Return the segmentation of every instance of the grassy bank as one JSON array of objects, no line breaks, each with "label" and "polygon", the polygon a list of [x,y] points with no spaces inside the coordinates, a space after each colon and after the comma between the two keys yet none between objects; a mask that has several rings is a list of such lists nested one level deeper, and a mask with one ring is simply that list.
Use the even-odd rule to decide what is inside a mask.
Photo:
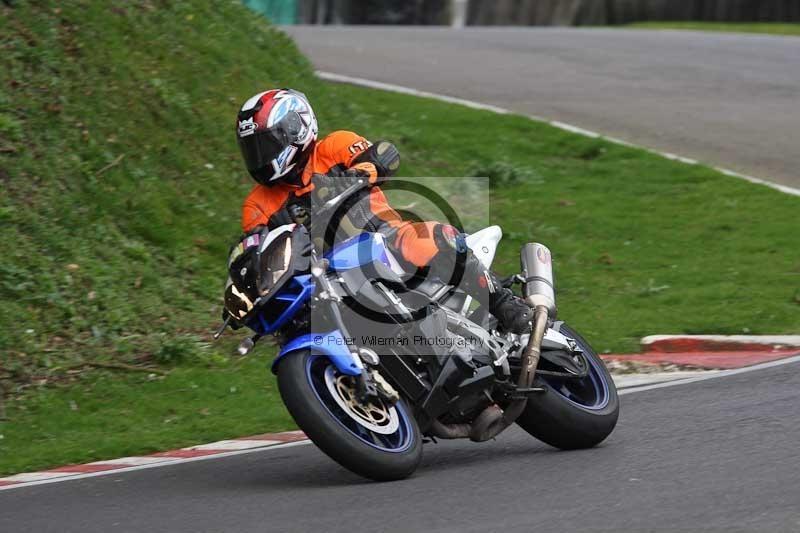
[{"label": "grassy bank", "polygon": [[723,176],[707,168],[686,166],[640,151],[577,136],[515,116],[502,116],[412,97],[319,82],[288,38],[249,16],[237,3],[170,2],[108,8],[106,2],[31,2],[3,11],[0,26],[3,41],[0,125],[0,223],[6,247],[0,257],[0,376],[7,389],[7,421],[0,423],[0,473],[136,453],[291,427],[266,367],[274,349],[268,345],[246,360],[229,360],[236,336],[212,345],[209,336],[217,321],[227,245],[238,232],[238,207],[251,184],[243,172],[233,136],[233,117],[240,101],[267,86],[293,86],[309,94],[324,130],[350,128],[373,138],[392,138],[402,151],[404,175],[492,175],[496,184],[490,205],[492,218],[507,231],[497,259],[500,271],[517,269],[519,245],[533,239],[547,243],[555,253],[561,313],[602,351],[631,351],[640,336],[652,333],[797,333],[800,329],[800,240],[796,222],[800,199]]},{"label": "grassy bank", "polygon": [[787,35],[800,36],[800,24],[796,23],[738,23],[716,22],[695,22],[654,21],[650,22],[641,22],[628,25],[630,27],[644,29],[668,29],[721,32],[752,33],[778,35]]},{"label": "grassy bank", "polygon": [[10,421],[0,425],[0,472],[11,473],[53,465],[80,462],[93,458],[111,458],[153,452],[191,443],[211,442],[235,435],[242,436],[293,428],[293,422],[279,400],[274,379],[267,379],[267,363],[262,359],[249,358],[216,367],[185,365],[174,369],[166,376],[151,373],[113,374],[95,372],[85,375],[77,385],[45,388],[11,404],[8,414]]},{"label": "grassy bank", "polygon": [[[238,207],[252,184],[242,171],[233,135],[233,118],[238,104],[265,85],[307,87],[313,83],[310,67],[288,38],[257,19],[236,2],[210,3],[195,1],[123,3],[20,1],[14,9],[1,6],[0,25],[3,53],[0,57],[0,227],[4,243],[0,263],[0,379],[6,394],[6,422],[0,422],[0,473],[199,440],[198,423],[206,437],[284,426],[289,423],[263,371],[265,362],[242,367],[227,361],[234,340],[212,347],[209,333],[220,315],[219,296],[225,274],[224,259],[230,242],[238,233]],[[239,400],[249,416],[224,414],[225,402]],[[249,379],[260,382],[259,394],[246,395]],[[158,379],[148,381],[151,367]]]}]

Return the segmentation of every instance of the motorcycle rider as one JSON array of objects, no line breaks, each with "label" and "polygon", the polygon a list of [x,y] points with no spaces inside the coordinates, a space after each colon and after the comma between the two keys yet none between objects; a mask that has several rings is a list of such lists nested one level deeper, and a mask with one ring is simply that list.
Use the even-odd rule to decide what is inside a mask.
[{"label": "motorcycle rider", "polygon": [[[317,119],[304,93],[289,89],[272,89],[257,94],[247,100],[239,110],[237,120],[237,140],[248,171],[257,183],[243,202],[242,229],[246,234],[265,226],[271,228],[294,222],[305,222],[316,206],[335,196],[359,179],[375,184],[392,175],[399,165],[399,155],[394,145],[385,141],[373,143],[351,131],[335,131],[319,141]],[[436,222],[407,222],[392,208],[378,185],[373,185],[359,196],[347,212],[347,222],[353,231],[379,232],[386,236],[388,244],[409,267],[446,271],[458,266],[463,273],[460,286],[488,309],[505,329],[517,333],[529,332],[533,311],[524,301],[502,286],[497,276],[485,268],[467,246],[463,235],[453,226]]]}]

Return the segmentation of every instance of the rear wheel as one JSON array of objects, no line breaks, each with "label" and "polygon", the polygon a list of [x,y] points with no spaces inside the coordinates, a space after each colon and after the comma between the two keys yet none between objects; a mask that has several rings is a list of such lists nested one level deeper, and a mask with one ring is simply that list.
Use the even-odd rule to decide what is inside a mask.
[{"label": "rear wheel", "polygon": [[362,476],[379,481],[397,480],[409,476],[417,467],[421,459],[422,445],[419,429],[409,407],[401,400],[392,406],[378,399],[365,404],[357,400],[355,378],[340,373],[328,358],[305,351],[283,358],[278,368],[278,383],[281,396],[288,410],[298,425],[321,450],[344,467]]},{"label": "rear wheel", "polygon": [[517,419],[517,423],[530,434],[536,438],[555,447],[567,450],[593,447],[603,441],[614,430],[619,414],[619,402],[615,385],[603,362],[587,342],[576,332],[562,323],[560,329],[561,333],[575,340],[584,353],[589,367],[587,376],[581,379],[563,378],[544,375],[536,375],[535,386],[545,388],[545,393],[531,397],[522,415]]}]

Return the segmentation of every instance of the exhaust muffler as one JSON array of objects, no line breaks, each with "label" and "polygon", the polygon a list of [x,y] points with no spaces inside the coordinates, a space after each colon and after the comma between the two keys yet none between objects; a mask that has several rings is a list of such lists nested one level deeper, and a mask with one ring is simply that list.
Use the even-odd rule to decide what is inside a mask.
[{"label": "exhaust muffler", "polygon": [[550,319],[555,319],[557,311],[552,266],[552,256],[550,251],[545,245],[537,243],[528,243],[521,249],[521,264],[525,280],[523,290],[526,302],[534,309],[541,306],[547,308]]}]

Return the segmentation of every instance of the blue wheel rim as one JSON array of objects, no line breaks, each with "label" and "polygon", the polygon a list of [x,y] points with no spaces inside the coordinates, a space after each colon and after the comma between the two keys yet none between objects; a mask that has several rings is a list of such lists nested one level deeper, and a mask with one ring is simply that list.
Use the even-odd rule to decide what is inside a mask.
[{"label": "blue wheel rim", "polygon": [[[610,398],[609,385],[607,381],[607,374],[603,371],[602,364],[596,357],[584,356],[589,367],[587,376],[581,379],[567,378],[561,378],[556,376],[542,375],[542,379],[549,385],[552,390],[571,403],[587,410],[601,410],[607,406]],[[575,339],[585,354],[593,354],[593,350],[579,339]]]},{"label": "blue wheel rim", "polygon": [[398,427],[393,433],[383,434],[372,431],[360,424],[344,411],[340,405],[333,399],[324,379],[325,370],[333,364],[325,356],[313,355],[306,360],[306,377],[316,397],[320,403],[333,419],[349,433],[365,444],[381,451],[392,453],[400,453],[405,451],[413,445],[415,437],[409,415],[401,401],[394,405],[398,418]]}]

